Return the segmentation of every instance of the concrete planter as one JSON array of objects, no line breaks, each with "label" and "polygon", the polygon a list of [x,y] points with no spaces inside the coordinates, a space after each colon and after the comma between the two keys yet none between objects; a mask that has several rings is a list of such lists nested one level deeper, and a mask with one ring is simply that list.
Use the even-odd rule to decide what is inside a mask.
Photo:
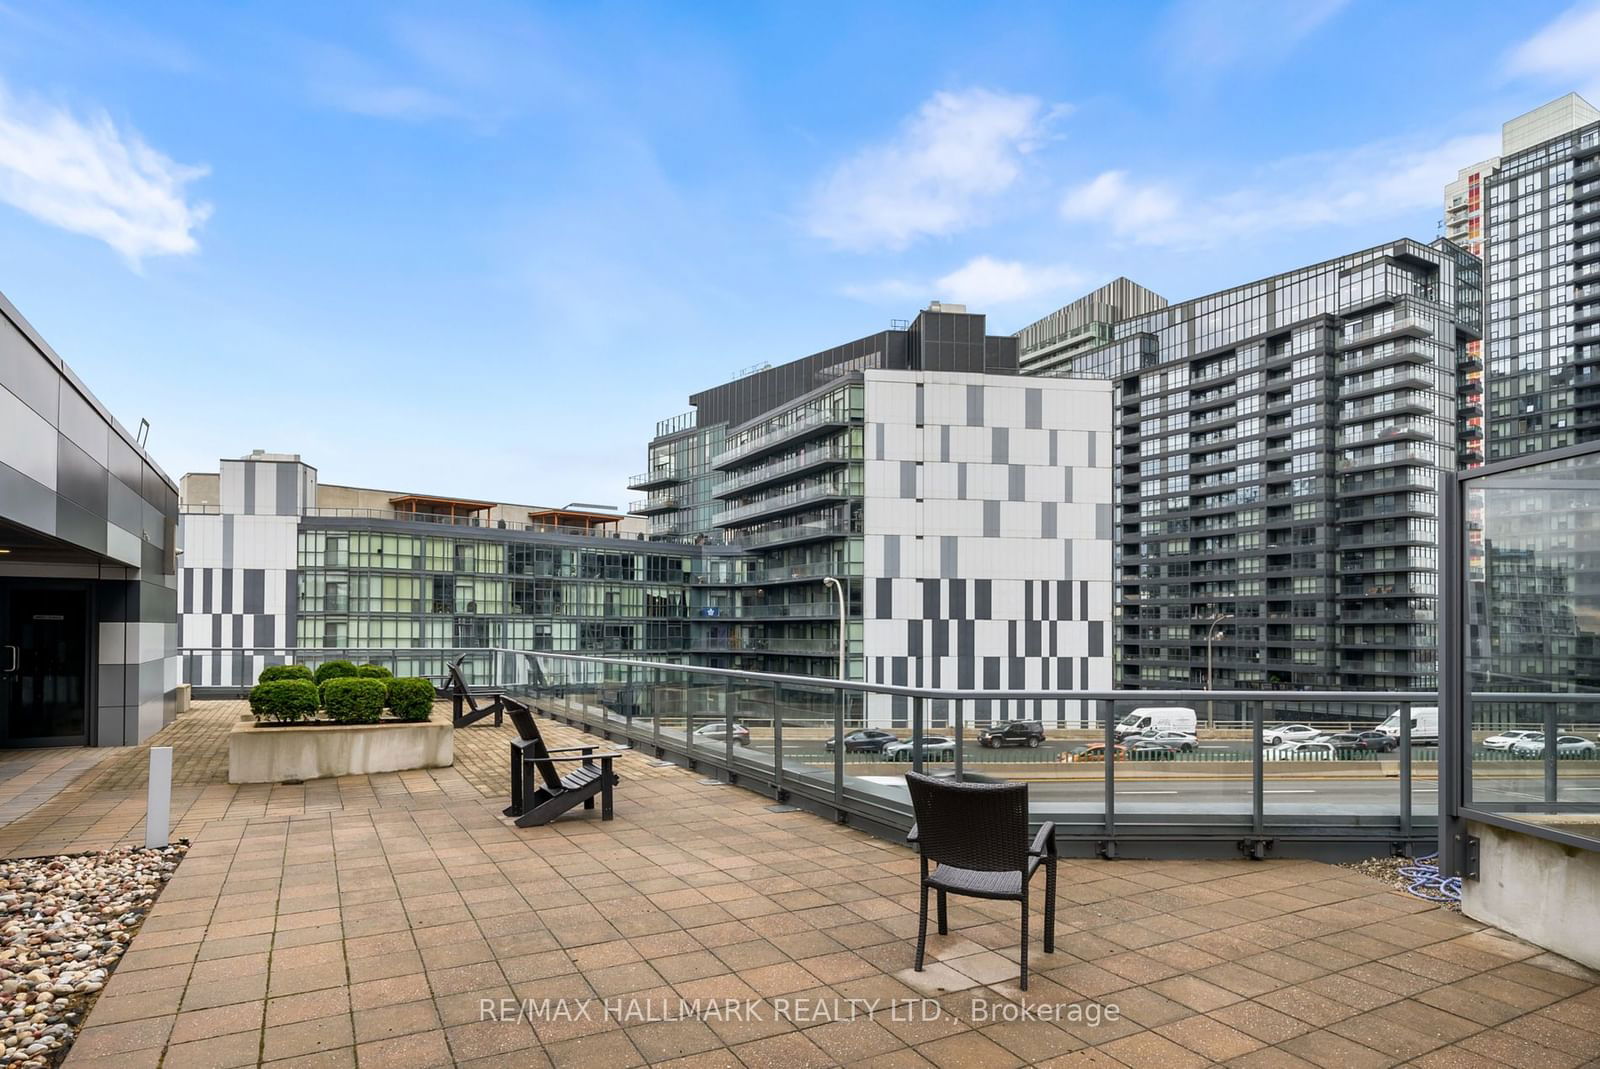
[{"label": "concrete planter", "polygon": [[338,725],[261,726],[251,721],[240,721],[229,734],[229,783],[271,783],[451,766],[453,762],[453,726],[447,721]]},{"label": "concrete planter", "polygon": [[[1592,968],[1600,969],[1600,930],[1593,921],[1600,912],[1600,852],[1581,849],[1497,827],[1469,822],[1468,831],[1480,839],[1480,879],[1463,881],[1462,910],[1467,916],[1499,928]],[[1559,824],[1600,824],[1600,814],[1564,816]]]}]

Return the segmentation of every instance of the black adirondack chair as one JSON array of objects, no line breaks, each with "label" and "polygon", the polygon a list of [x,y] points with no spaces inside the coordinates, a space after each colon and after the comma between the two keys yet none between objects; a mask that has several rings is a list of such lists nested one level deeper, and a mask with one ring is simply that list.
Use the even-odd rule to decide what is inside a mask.
[{"label": "black adirondack chair", "polygon": [[1029,845],[1027,784],[958,782],[913,773],[906,774],[916,820],[906,840],[919,845],[921,857],[921,902],[915,970],[923,971],[927,931],[929,889],[937,892],[938,934],[948,934],[947,894],[1017,902],[1021,903],[1021,990],[1028,989],[1029,882],[1042,863],[1046,870],[1044,951],[1054,951],[1056,868],[1055,825],[1046,821]]},{"label": "black adirondack chair", "polygon": [[[503,811],[521,827],[542,826],[581,802],[585,809],[593,810],[597,794],[601,801],[601,820],[613,820],[613,787],[621,781],[613,772],[614,753],[595,754],[595,746],[547,748],[531,709],[508,700],[507,709],[520,738],[511,743],[511,805]],[[577,765],[564,775],[560,769],[563,764]],[[581,756],[552,756],[574,752]]]},{"label": "black adirondack chair", "polygon": [[462,665],[466,655],[447,664],[449,694],[452,705],[452,719],[454,728],[462,728],[493,715],[496,727],[503,725],[503,717],[511,702],[504,694],[493,695],[490,702],[480,705],[465,680]]}]

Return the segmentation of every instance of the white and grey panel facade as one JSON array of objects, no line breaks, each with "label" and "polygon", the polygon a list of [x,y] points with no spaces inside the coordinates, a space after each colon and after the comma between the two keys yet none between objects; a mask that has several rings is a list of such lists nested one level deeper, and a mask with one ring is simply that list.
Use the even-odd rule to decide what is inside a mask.
[{"label": "white and grey panel facade", "polygon": [[0,550],[0,669],[0,745],[54,744],[126,745],[143,741],[175,715],[177,609],[174,555],[178,493],[175,485],[7,300],[0,296]]},{"label": "white and grey panel facade", "polygon": [[183,554],[179,588],[185,680],[197,687],[244,686],[255,680],[263,666],[286,659],[269,651],[296,645],[297,543],[301,514],[316,501],[316,469],[297,461],[259,456],[222,462],[219,484],[220,513],[183,513]]},{"label": "white and grey panel facade", "polygon": [[[866,371],[865,409],[863,653],[869,682],[938,688],[1027,690],[1109,688],[1112,675],[1110,650],[1112,511],[1111,383],[1097,380],[1037,379],[969,373]],[[1089,713],[1080,702],[1059,703],[1051,708],[1021,700],[977,704],[976,721],[1028,718],[1076,727]],[[903,719],[903,703],[892,703],[892,720]]]}]

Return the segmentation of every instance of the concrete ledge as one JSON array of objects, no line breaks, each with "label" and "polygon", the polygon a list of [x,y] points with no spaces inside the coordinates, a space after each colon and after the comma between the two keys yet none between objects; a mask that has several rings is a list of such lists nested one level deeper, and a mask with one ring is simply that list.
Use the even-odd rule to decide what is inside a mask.
[{"label": "concrete ledge", "polygon": [[405,723],[265,727],[243,720],[232,728],[229,737],[229,783],[276,783],[450,766],[453,762],[453,726],[448,722],[429,721]]},{"label": "concrete ledge", "polygon": [[[1594,921],[1600,914],[1600,853],[1484,824],[1468,822],[1469,833],[1480,840],[1479,879],[1463,881],[1462,910],[1469,917],[1503,929],[1523,939],[1592,968],[1600,969],[1600,928]],[[1566,815],[1560,822],[1568,825],[1574,819]]]}]

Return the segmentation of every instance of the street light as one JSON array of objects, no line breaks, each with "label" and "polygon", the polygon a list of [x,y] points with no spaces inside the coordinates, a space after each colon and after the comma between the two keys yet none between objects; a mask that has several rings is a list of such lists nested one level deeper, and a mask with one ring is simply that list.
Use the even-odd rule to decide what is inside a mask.
[{"label": "street light", "polygon": [[[1222,621],[1234,619],[1234,614],[1216,613],[1210,620],[1207,639],[1207,660],[1206,689],[1209,693],[1213,689],[1213,643],[1220,636]],[[1214,705],[1214,699],[1208,699],[1208,730],[1215,730]]]},{"label": "street light", "polygon": [[838,656],[837,671],[838,678],[844,680],[846,671],[846,597],[844,588],[840,580],[831,576],[823,577],[823,586],[832,588],[837,595],[839,608]]},{"label": "street light", "polygon": [[[845,689],[841,685],[835,713],[834,738],[834,783],[835,803],[839,821],[843,822],[844,743],[843,739],[847,696]],[[838,598],[839,606],[838,629],[838,677],[841,682],[845,679],[846,665],[846,599],[844,587],[840,580],[831,576],[823,577],[823,586],[833,588]]]}]

